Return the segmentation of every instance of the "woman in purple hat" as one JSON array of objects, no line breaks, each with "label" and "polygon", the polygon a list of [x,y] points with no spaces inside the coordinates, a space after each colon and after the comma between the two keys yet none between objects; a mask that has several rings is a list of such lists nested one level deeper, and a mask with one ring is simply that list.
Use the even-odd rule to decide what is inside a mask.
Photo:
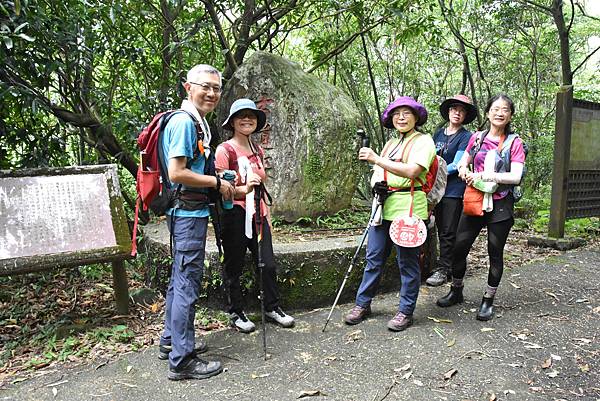
[{"label": "woman in purple hat", "polygon": [[437,154],[447,162],[447,183],[444,196],[434,209],[435,221],[438,233],[440,252],[437,268],[425,282],[431,286],[438,286],[444,284],[449,278],[451,271],[452,254],[459,220],[462,213],[462,200],[465,189],[465,184],[458,176],[457,165],[464,153],[472,133],[463,126],[472,122],[477,116],[477,110],[468,96],[460,94],[449,98],[442,102],[439,109],[444,120],[448,122],[447,126],[439,129],[433,136]]},{"label": "woman in purple hat", "polygon": [[[392,243],[389,233],[391,223],[395,218],[409,216],[412,206],[412,215],[423,220],[428,218],[426,195],[416,181],[424,182],[427,171],[435,155],[435,147],[431,137],[420,133],[416,128],[425,124],[428,115],[424,106],[408,96],[401,96],[387,106],[382,116],[383,126],[397,131],[395,136],[385,144],[381,155],[377,155],[372,149],[364,147],[359,150],[358,159],[367,161],[374,166],[374,190],[384,195],[381,224],[373,225],[369,228],[366,262],[363,278],[357,293],[355,307],[345,316],[345,322],[351,325],[361,323],[371,312],[371,302],[376,292],[383,267],[394,244],[401,280],[399,308],[394,317],[388,322],[387,327],[393,331],[401,331],[412,325],[413,317],[420,286],[420,269],[418,261],[419,247],[403,247]],[[414,192],[411,197],[411,183],[415,185]]]}]

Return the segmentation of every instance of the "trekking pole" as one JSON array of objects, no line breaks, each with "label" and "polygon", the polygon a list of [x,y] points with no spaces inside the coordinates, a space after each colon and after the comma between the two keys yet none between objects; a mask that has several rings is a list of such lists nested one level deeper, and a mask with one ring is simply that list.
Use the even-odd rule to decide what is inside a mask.
[{"label": "trekking pole", "polygon": [[255,193],[255,217],[257,237],[257,266],[259,274],[259,297],[261,305],[262,327],[263,350],[264,354],[264,360],[267,361],[266,329],[266,317],[264,300],[263,277],[263,273],[264,263],[262,259],[262,252],[261,247],[262,243],[263,219],[261,214],[262,184],[254,187]]},{"label": "trekking pole", "polygon": [[382,205],[381,198],[376,194],[377,204],[363,233],[360,243],[355,252],[351,260],[350,265],[345,275],[341,285],[337,293],[336,297],[332,306],[329,312],[327,319],[323,328],[321,332],[325,332],[327,326],[331,318],[334,309],[338,302],[342,292],[348,279],[350,275],[359,253],[364,243],[369,230],[372,225],[377,212]]}]

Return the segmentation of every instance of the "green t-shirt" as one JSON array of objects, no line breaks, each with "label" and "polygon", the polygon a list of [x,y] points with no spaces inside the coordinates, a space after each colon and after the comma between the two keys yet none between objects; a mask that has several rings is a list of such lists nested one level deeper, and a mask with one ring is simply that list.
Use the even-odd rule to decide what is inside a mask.
[{"label": "green t-shirt", "polygon": [[[415,163],[424,168],[424,169],[415,182],[415,187],[421,186],[418,181],[425,182],[427,172],[435,156],[435,146],[431,136],[416,132],[403,139],[399,138],[391,139],[386,146],[386,154],[382,156],[398,161],[405,151],[405,148],[408,144],[407,153],[404,157],[403,162],[410,163]],[[410,190],[406,192],[396,192],[391,194],[385,201],[383,211],[383,219],[388,220],[394,220],[395,218],[409,215],[411,200]],[[424,220],[428,219],[428,212],[426,194],[422,191],[415,191],[414,195],[413,216],[418,217]],[[390,172],[386,172],[389,187],[402,188],[410,188],[411,180],[408,178],[397,176]]]}]

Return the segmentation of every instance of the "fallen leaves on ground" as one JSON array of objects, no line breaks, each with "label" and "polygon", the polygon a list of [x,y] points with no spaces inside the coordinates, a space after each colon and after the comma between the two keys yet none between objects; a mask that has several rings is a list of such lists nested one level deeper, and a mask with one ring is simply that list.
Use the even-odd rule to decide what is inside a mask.
[{"label": "fallen leaves on ground", "polygon": [[551,367],[552,365],[552,359],[551,357],[546,359],[542,362],[541,367],[543,369],[547,369]]},{"label": "fallen leaves on ground", "polygon": [[436,323],[446,323],[450,324],[453,323],[452,320],[442,318],[438,318],[430,316],[426,317]]},{"label": "fallen leaves on ground", "polygon": [[[0,310],[10,318],[0,320],[0,387],[5,383],[15,383],[31,377],[42,375],[46,369],[55,367],[60,364],[77,364],[87,361],[96,361],[99,367],[125,353],[157,345],[162,329],[164,302],[162,298],[149,306],[130,304],[130,314],[126,316],[115,316],[111,271],[110,267],[90,266],[77,269],[65,269],[0,279],[0,295],[11,294],[6,301],[0,296]],[[204,326],[197,324],[200,332],[223,328],[223,323],[210,320]],[[130,292],[145,285],[133,273],[128,279]]]},{"label": "fallen leaves on ground", "polygon": [[444,373],[444,379],[446,380],[450,380],[458,371],[458,370],[454,368]]},{"label": "fallen leaves on ground", "polygon": [[524,341],[522,342],[526,345],[524,347],[528,349],[543,349],[544,347],[536,343],[528,342],[529,341]]},{"label": "fallen leaves on ground", "polygon": [[364,334],[363,334],[362,330],[356,330],[346,335],[346,344],[352,343],[361,339],[364,338]]},{"label": "fallen leaves on ground", "polygon": [[394,372],[401,372],[409,370],[411,368],[411,364],[409,363],[406,364],[399,368],[394,369]]},{"label": "fallen leaves on ground", "polygon": [[297,398],[299,399],[301,398],[317,396],[326,396],[328,395],[319,390],[304,390],[306,391],[302,391]]}]

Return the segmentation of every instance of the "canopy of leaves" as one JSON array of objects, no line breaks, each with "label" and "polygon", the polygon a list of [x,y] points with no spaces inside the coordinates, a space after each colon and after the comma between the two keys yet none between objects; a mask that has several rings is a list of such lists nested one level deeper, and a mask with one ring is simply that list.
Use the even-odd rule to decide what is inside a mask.
[{"label": "canopy of leaves", "polygon": [[[489,95],[506,91],[517,102],[516,129],[537,148],[538,138],[554,135],[554,95],[561,82],[561,51],[558,29],[552,13],[560,2],[553,0],[538,1],[426,0],[418,2],[403,0],[277,0],[213,1],[159,0],[112,2],[93,0],[0,0],[0,169],[106,162],[119,162],[130,183],[136,167],[135,135],[156,111],[176,107],[185,94],[181,85],[187,69],[200,62],[212,64],[224,71],[224,78],[228,79],[251,52],[261,49],[277,53],[301,64],[305,69],[341,87],[353,97],[363,116],[363,124],[378,149],[388,137],[377,118],[389,100],[400,94],[414,95],[427,106],[432,117],[424,130],[431,132],[443,122],[436,112],[441,99],[459,92],[469,94],[481,109]],[[589,39],[600,31],[600,22],[576,3],[566,2],[563,11],[576,95],[592,100],[599,99],[597,58],[589,57],[596,49],[589,48]],[[550,158],[546,156],[531,163],[536,166],[533,177],[546,177],[550,170]],[[538,146],[546,152],[551,141],[543,139]],[[483,124],[486,116],[480,115],[477,123]]]}]

